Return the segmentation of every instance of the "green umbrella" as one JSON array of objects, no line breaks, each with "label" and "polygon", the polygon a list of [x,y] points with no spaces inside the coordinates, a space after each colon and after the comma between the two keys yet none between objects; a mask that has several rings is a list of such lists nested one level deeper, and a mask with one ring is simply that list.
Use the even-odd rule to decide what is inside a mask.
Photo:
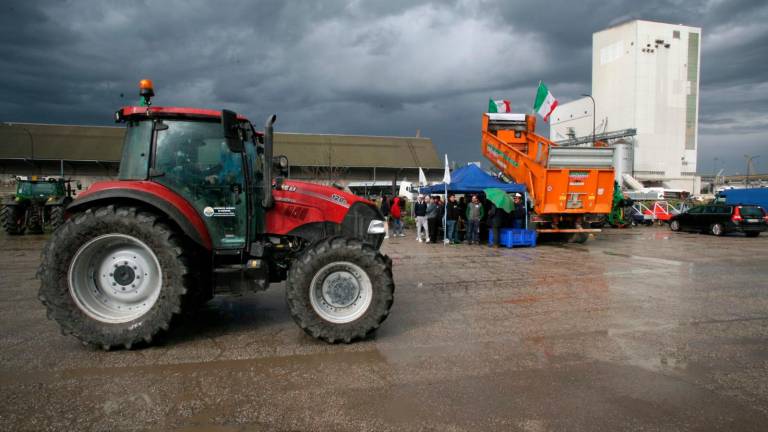
[{"label": "green umbrella", "polygon": [[487,199],[491,202],[498,208],[505,210],[507,212],[512,212],[514,208],[514,204],[512,198],[504,191],[498,188],[488,188],[483,190]]}]

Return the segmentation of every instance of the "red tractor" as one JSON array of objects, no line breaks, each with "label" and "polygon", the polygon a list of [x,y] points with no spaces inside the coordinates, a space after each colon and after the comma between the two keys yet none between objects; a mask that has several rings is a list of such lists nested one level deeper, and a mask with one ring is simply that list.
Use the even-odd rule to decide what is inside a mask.
[{"label": "red tractor", "polygon": [[248,120],[230,111],[150,106],[150,99],[154,94],[150,80],[143,80],[140,87],[146,106],[120,108],[115,119],[127,126],[118,180],[93,184],[66,208],[66,222],[56,230],[44,248],[38,276],[41,281],[39,296],[51,319],[57,320],[63,332],[105,349],[151,342],[157,334],[169,328],[175,315],[189,311],[211,299],[215,294],[264,290],[272,283],[286,281],[286,301],[296,323],[310,335],[330,343],[355,341],[370,334],[388,317],[393,301],[394,286],[390,259],[378,251],[384,236],[384,219],[373,203],[335,188],[286,179],[287,157],[273,157],[273,115],[267,120],[264,134],[257,132]]}]

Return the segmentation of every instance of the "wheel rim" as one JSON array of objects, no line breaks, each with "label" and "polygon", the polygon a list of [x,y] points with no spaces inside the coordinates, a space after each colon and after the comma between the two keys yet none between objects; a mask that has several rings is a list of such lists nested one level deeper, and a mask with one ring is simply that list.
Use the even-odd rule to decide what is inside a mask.
[{"label": "wheel rim", "polygon": [[722,229],[720,225],[719,224],[715,224],[712,229],[713,234],[715,235],[719,235],[722,233]]},{"label": "wheel rim", "polygon": [[368,309],[371,303],[373,291],[371,280],[365,271],[356,264],[344,261],[327,264],[316,273],[310,284],[310,301],[315,312],[323,319],[330,322],[340,324],[352,322],[361,317]]},{"label": "wheel rim", "polygon": [[679,222],[677,221],[672,221],[671,224],[671,228],[674,232],[675,231],[679,230]]},{"label": "wheel rim", "polygon": [[70,294],[79,308],[88,316],[99,321],[109,323],[122,323],[131,321],[143,315],[152,308],[159,296],[162,284],[162,271],[156,255],[146,244],[134,237],[122,234],[108,234],[94,238],[79,248],[73,259],[68,272],[68,279]]}]

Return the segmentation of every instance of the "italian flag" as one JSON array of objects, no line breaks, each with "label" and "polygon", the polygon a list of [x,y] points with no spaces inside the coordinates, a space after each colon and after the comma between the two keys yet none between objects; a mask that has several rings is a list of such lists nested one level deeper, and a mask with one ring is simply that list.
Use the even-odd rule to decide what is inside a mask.
[{"label": "italian flag", "polygon": [[537,92],[536,99],[534,105],[534,111],[538,113],[546,122],[548,118],[558,105],[558,102],[544,84],[540,82]]},{"label": "italian flag", "polygon": [[490,99],[489,104],[488,113],[511,113],[511,108],[510,101],[506,100],[494,100]]}]

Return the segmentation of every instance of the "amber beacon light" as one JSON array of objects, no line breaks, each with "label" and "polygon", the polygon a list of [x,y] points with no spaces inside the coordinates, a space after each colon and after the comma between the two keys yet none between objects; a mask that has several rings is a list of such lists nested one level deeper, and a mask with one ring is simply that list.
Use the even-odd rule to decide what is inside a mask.
[{"label": "amber beacon light", "polygon": [[140,95],[143,99],[144,104],[147,106],[151,105],[151,98],[155,95],[152,81],[148,79],[142,79],[139,83]]}]

